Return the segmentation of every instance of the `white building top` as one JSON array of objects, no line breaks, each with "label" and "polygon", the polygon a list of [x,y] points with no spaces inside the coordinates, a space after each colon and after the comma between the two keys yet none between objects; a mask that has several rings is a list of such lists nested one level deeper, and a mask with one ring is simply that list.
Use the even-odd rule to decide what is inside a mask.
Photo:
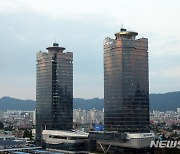
[{"label": "white building top", "polygon": [[137,139],[150,138],[154,138],[155,137],[154,133],[126,133],[127,135],[127,137],[125,138],[130,139]]},{"label": "white building top", "polygon": [[71,131],[57,130],[43,130],[42,134],[45,135],[52,135],[56,136],[69,137],[80,137],[83,138],[81,137],[88,138],[89,133],[87,133],[80,131]]}]

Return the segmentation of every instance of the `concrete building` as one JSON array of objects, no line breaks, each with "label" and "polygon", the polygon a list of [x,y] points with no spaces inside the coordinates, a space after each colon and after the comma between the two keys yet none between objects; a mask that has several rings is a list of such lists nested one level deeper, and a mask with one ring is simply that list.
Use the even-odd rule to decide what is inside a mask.
[{"label": "concrete building", "polygon": [[52,47],[45,48],[49,51],[47,52],[41,52],[41,51],[37,53],[37,59],[36,90],[36,141],[39,142],[41,141],[41,136],[42,130],[46,129],[55,130],[71,130],[73,126],[73,52],[64,52],[65,48],[60,46],[55,42]]},{"label": "concrete building", "polygon": [[144,152],[148,152],[151,150],[149,149],[151,141],[154,140],[155,136],[154,133],[122,133],[116,132],[98,131],[94,131],[89,133],[89,146],[90,152],[94,153],[98,152],[109,153],[118,153],[129,152],[130,154],[130,150],[133,154]]},{"label": "concrete building", "polygon": [[79,124],[77,123],[82,124],[86,123],[90,125],[90,126],[95,123],[97,124],[104,123],[104,115],[103,111],[94,109],[92,109],[89,111],[78,109],[74,109],[73,112],[73,122]]},{"label": "concrete building", "polygon": [[15,138],[16,137],[12,135],[0,134],[0,153],[6,149],[11,149],[20,147],[25,146],[25,141],[23,140],[18,140]]},{"label": "concrete building", "polygon": [[71,131],[53,130],[43,130],[42,135],[43,133],[43,145],[46,150],[50,151],[66,153],[88,153],[88,133],[83,132],[79,131]]},{"label": "concrete building", "polygon": [[32,111],[33,117],[32,116],[33,124],[34,125],[36,125],[36,110],[34,111]]},{"label": "concrete building", "polygon": [[0,110],[0,122],[4,121],[3,120],[4,114],[4,112]]}]

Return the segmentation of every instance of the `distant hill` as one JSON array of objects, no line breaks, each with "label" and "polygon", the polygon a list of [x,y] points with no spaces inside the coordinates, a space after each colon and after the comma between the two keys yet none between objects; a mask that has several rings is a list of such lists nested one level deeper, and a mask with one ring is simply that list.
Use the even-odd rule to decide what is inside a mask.
[{"label": "distant hill", "polygon": [[73,108],[76,109],[80,108],[83,109],[90,110],[94,108],[96,108],[98,110],[102,110],[104,106],[104,99],[95,98],[91,99],[74,98],[74,103],[72,104],[74,104]]},{"label": "distant hill", "polygon": [[[32,100],[25,100],[17,99],[9,97],[3,97],[1,98],[0,99],[0,110],[4,111],[9,110],[35,110],[36,102]],[[97,98],[91,99],[74,98],[74,109],[80,109],[78,108],[89,110],[95,108],[98,110],[102,110],[103,108],[103,101],[105,100]]]},{"label": "distant hill", "polygon": [[2,97],[0,100],[0,110],[6,111],[7,110],[34,110],[35,108],[35,101],[31,100],[24,100],[8,97]]},{"label": "distant hill", "polygon": [[172,92],[161,94],[150,94],[150,110],[158,110],[162,111],[173,110],[175,111],[179,106],[180,108],[180,91],[176,92]]},{"label": "distant hill", "polygon": [[[158,110],[162,111],[173,110],[175,111],[178,108],[176,107],[180,107],[180,92],[169,92],[171,93],[159,94],[150,94],[150,110]],[[25,100],[17,99],[9,97],[3,97],[1,98],[0,99],[0,110],[6,111],[7,110],[35,110],[35,101],[31,100]],[[93,108],[95,108],[98,110],[102,110],[104,105],[103,106],[104,99],[95,98],[91,99],[74,98],[74,109],[78,109],[79,108],[89,110]]]}]

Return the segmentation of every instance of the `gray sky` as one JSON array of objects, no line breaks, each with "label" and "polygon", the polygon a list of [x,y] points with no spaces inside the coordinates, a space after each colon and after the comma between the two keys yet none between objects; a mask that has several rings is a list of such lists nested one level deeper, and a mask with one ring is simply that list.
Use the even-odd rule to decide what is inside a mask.
[{"label": "gray sky", "polygon": [[180,4],[180,0],[90,0],[4,0],[0,0],[0,89],[0,97],[8,96],[25,99],[35,99],[36,65],[36,52],[41,50],[46,51],[46,47],[51,46],[55,39],[61,46],[65,47],[67,51],[72,51],[74,54],[74,97],[88,98],[103,97],[103,40],[106,36],[114,38],[114,33],[120,30],[121,22],[127,30],[136,31],[139,33],[138,37],[147,37],[149,40],[149,58],[150,80],[150,93],[162,93],[180,90],[180,22],[179,18],[180,12],[179,8]]}]

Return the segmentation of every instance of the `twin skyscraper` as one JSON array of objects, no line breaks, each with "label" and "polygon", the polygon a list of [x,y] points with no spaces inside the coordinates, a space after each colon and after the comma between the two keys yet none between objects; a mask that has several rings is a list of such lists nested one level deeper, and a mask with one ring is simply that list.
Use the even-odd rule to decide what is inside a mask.
[{"label": "twin skyscraper", "polygon": [[[149,91],[148,58],[148,41],[146,38],[136,39],[137,34],[139,33],[128,31],[122,28],[119,32],[115,34],[115,40],[108,37],[104,39],[104,124],[106,132],[110,131],[138,133],[142,133],[149,132]],[[72,130],[73,126],[73,56],[72,52],[64,52],[65,48],[61,47],[55,42],[52,47],[47,48],[48,52],[37,52],[36,97],[36,140],[40,142],[41,140],[41,133],[43,129],[54,130]]]},{"label": "twin skyscraper", "polygon": [[122,28],[121,31],[115,34],[115,39],[105,38],[104,43],[104,120],[105,130],[109,131],[128,132],[149,132],[149,86],[148,63],[148,40],[145,38],[135,39],[138,34],[139,33],[128,31]]},{"label": "twin skyscraper", "polygon": [[52,47],[45,48],[48,50],[48,53],[39,51],[37,54],[37,61],[36,84],[36,141],[41,143],[42,135],[42,130],[48,129],[49,130],[72,130],[73,126],[73,52],[64,52],[65,48],[61,47],[55,42]]}]

